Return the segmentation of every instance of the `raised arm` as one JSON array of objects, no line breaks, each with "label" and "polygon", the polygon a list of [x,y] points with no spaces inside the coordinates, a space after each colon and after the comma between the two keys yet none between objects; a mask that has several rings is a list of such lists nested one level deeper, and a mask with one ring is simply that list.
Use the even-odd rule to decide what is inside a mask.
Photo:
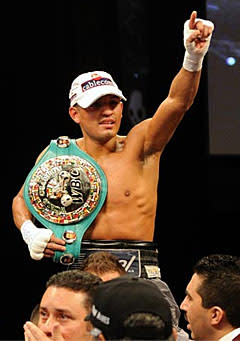
[{"label": "raised arm", "polygon": [[186,49],[182,68],[173,80],[167,98],[161,103],[152,119],[148,121],[144,145],[144,154],[147,155],[162,151],[170,139],[185,114],[189,109],[193,103],[199,87],[203,59],[208,49],[213,29],[213,24],[209,21],[200,19],[196,19],[197,12],[193,11],[189,20],[186,21],[184,27],[184,44]]}]

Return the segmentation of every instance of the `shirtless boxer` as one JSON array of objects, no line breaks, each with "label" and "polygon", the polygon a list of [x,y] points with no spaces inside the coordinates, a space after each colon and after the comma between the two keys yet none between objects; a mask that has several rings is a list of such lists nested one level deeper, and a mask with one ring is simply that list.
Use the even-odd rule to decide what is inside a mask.
[{"label": "shirtless boxer", "polygon": [[[184,115],[192,105],[198,90],[203,60],[208,50],[213,29],[213,24],[209,21],[197,19],[197,12],[193,11],[189,19],[184,26],[184,45],[186,50],[182,67],[173,80],[167,97],[160,105],[152,118],[145,120],[134,126],[126,136],[117,135],[120,127],[125,98],[109,74],[101,71],[95,71],[80,75],[73,81],[70,93],[70,104],[69,113],[74,122],[80,126],[82,133],[82,137],[73,142],[74,148],[84,152],[96,162],[104,172],[107,182],[107,193],[106,198],[99,212],[82,237],[80,257],[70,266],[77,267],[82,258],[95,251],[115,250],[119,258],[124,260],[129,272],[155,280],[160,278],[160,272],[156,247],[153,242],[155,217],[156,216],[159,163],[164,148],[174,133]],[[24,240],[27,244],[32,258],[39,260],[44,257],[53,257],[56,251],[64,252],[66,245],[62,238],[57,238],[50,229],[36,227],[33,221],[33,216],[24,199],[24,185],[13,200],[13,215],[15,224],[22,234]],[[47,147],[38,158],[37,162],[41,161],[49,147]]]}]

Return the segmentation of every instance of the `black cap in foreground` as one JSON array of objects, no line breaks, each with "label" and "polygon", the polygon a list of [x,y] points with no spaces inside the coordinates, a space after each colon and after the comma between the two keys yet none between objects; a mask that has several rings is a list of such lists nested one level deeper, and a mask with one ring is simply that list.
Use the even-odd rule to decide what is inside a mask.
[{"label": "black cap in foreground", "polygon": [[[132,338],[139,339],[166,339],[172,334],[172,320],[170,308],[168,303],[157,286],[157,285],[146,279],[136,277],[132,277],[128,275],[124,275],[112,280],[101,283],[97,288],[94,297],[91,314],[87,316],[86,320],[90,320],[95,328],[99,329],[108,339],[119,339],[127,336]],[[164,323],[161,329],[156,327],[140,325],[131,327],[125,327],[124,322],[132,313],[150,313],[154,315],[159,316]]]}]

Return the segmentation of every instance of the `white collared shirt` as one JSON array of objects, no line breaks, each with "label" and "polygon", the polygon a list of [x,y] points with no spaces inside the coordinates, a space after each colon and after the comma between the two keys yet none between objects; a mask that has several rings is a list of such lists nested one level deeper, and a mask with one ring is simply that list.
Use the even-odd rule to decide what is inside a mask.
[{"label": "white collared shirt", "polygon": [[219,341],[231,341],[240,334],[240,327],[236,329],[235,329],[229,333],[225,335],[221,338],[220,337]]}]

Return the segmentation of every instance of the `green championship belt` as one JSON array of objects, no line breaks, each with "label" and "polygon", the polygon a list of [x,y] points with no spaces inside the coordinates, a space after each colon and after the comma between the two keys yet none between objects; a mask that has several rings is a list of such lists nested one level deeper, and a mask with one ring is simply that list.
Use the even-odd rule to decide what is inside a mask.
[{"label": "green championship belt", "polygon": [[66,242],[66,252],[55,251],[53,261],[68,265],[73,263],[80,253],[82,238],[85,232],[94,220],[102,207],[106,198],[107,190],[107,180],[103,171],[93,158],[78,148],[75,140],[71,140],[66,136],[61,136],[56,140],[52,140],[47,150],[40,160],[31,170],[26,179],[24,187],[24,199],[28,208],[34,217],[45,227],[51,229],[56,237],[61,238]]}]

